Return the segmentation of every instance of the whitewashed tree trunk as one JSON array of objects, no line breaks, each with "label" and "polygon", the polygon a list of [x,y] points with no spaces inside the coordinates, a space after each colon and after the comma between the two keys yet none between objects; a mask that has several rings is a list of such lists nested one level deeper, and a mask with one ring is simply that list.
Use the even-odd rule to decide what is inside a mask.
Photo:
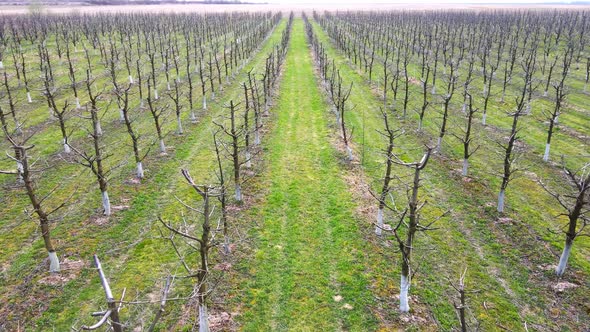
[{"label": "whitewashed tree trunk", "polygon": [[135,83],[134,82],[132,75],[129,75],[128,79],[129,77],[129,83],[131,84]]},{"label": "whitewashed tree trunk", "polygon": [[463,161],[463,165],[462,174],[463,176],[467,176],[468,174],[468,166],[469,164],[468,159],[464,159]]},{"label": "whitewashed tree trunk", "polygon": [[170,91],[171,89],[170,83],[171,82],[167,81],[167,90]]},{"label": "whitewashed tree trunk", "polygon": [[32,103],[32,100],[30,92],[27,92],[27,97],[28,103]]},{"label": "whitewashed tree trunk", "polygon": [[251,160],[251,155],[250,151],[246,151],[245,154],[246,161],[245,166],[246,168],[250,168],[252,167]]},{"label": "whitewashed tree trunk", "polygon": [[548,92],[546,89],[543,94],[543,97],[547,97],[548,96]]},{"label": "whitewashed tree trunk", "polygon": [[22,162],[19,160],[17,160],[16,163],[17,163],[18,183],[22,184],[24,181],[23,177],[24,169]]},{"label": "whitewashed tree trunk", "polygon": [[383,221],[383,208],[380,207],[378,210],[377,219],[377,225],[375,229],[375,234],[379,236],[382,235]]},{"label": "whitewashed tree trunk", "polygon": [[125,117],[124,112],[121,108],[119,111],[119,121],[122,123],[126,122],[125,121]]},{"label": "whitewashed tree trunk", "polygon": [[109,196],[107,191],[103,191],[105,192],[102,192],[102,198],[103,210],[104,210],[103,214],[107,216],[110,216],[111,214],[111,206]]},{"label": "whitewashed tree trunk", "polygon": [[142,162],[138,162],[136,172],[137,178],[142,179],[144,178],[144,172]]},{"label": "whitewashed tree trunk", "polygon": [[71,153],[71,149],[69,145],[66,140],[67,139],[63,139],[63,142],[64,152],[67,154]]},{"label": "whitewashed tree trunk", "polygon": [[159,99],[158,92],[158,90],[156,89],[154,89],[154,99],[157,100]]},{"label": "whitewashed tree trunk", "polygon": [[4,68],[3,61],[0,61],[0,69],[3,69]]},{"label": "whitewashed tree trunk", "polygon": [[50,272],[53,273],[60,272],[60,265],[58,257],[56,253],[57,252],[52,251],[54,252],[49,252],[48,255],[50,263]]},{"label": "whitewashed tree trunk", "polygon": [[96,125],[96,131],[97,135],[102,136],[103,132],[101,127],[100,120],[97,120]]},{"label": "whitewashed tree trunk", "polygon": [[189,119],[192,123],[196,123],[197,121],[197,120],[194,110],[191,110],[190,116]]},{"label": "whitewashed tree trunk", "polygon": [[422,119],[420,119],[418,123],[418,129],[416,130],[421,131],[422,129]]},{"label": "whitewashed tree trunk", "polygon": [[437,140],[437,145],[435,150],[436,152],[440,152],[442,143],[442,137],[439,136]]},{"label": "whitewashed tree trunk", "polygon": [[504,211],[505,189],[502,189],[499,194],[498,198],[497,211],[501,213]]},{"label": "whitewashed tree trunk", "polygon": [[203,99],[202,106],[203,110],[206,110],[207,108],[206,94],[205,96],[204,94]]},{"label": "whitewashed tree trunk", "polygon": [[183,133],[182,122],[180,116],[177,116],[177,134],[182,135]]},{"label": "whitewashed tree trunk", "polygon": [[550,149],[550,143],[546,143],[545,151],[544,154],[543,159],[546,163],[549,159]]},{"label": "whitewashed tree trunk", "polygon": [[242,197],[241,188],[240,184],[236,184],[235,187],[235,200],[239,202],[243,201],[242,200]]},{"label": "whitewashed tree trunk", "polygon": [[556,126],[559,122],[559,114],[555,117],[554,123]]},{"label": "whitewashed tree trunk", "polygon": [[410,311],[408,296],[410,285],[410,280],[408,276],[401,275],[400,290],[400,311],[404,313],[406,313]]},{"label": "whitewashed tree trunk", "polygon": [[434,84],[432,88],[431,94],[434,95],[436,94],[436,87]]},{"label": "whitewashed tree trunk", "polygon": [[223,247],[224,249],[224,253],[227,255],[231,253],[230,244],[230,239],[228,235],[225,235],[224,238],[224,243]]},{"label": "whitewashed tree trunk", "polygon": [[166,154],[166,148],[164,142],[164,141],[162,138],[159,143],[160,149],[160,151],[162,154]]},{"label": "whitewashed tree trunk", "polygon": [[461,111],[463,112],[461,113],[465,113],[466,111],[466,103],[463,103]]},{"label": "whitewashed tree trunk", "polygon": [[76,109],[80,109],[81,108],[80,101],[78,97],[76,97]]},{"label": "whitewashed tree trunk", "polygon": [[566,243],[566,244],[563,251],[559,261],[559,265],[556,268],[556,274],[561,277],[564,274],[570,254],[571,253],[572,243]]},{"label": "whitewashed tree trunk", "polygon": [[209,328],[208,315],[206,304],[202,303],[199,306],[199,332],[209,332]]},{"label": "whitewashed tree trunk", "polygon": [[354,157],[353,159],[353,153],[351,147],[347,145],[346,147],[347,149],[348,155],[348,159],[349,161],[353,161]]},{"label": "whitewashed tree trunk", "polygon": [[255,135],[254,140],[254,144],[257,146],[261,144],[261,140],[260,135],[259,128],[256,128],[254,135]]},{"label": "whitewashed tree trunk", "polygon": [[485,111],[482,116],[482,125],[486,126],[487,113]]}]

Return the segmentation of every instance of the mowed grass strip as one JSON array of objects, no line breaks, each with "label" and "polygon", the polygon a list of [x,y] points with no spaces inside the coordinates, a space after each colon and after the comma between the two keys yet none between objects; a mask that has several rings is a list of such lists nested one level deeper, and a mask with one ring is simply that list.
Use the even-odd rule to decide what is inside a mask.
[{"label": "mowed grass strip", "polygon": [[278,103],[274,110],[276,118],[275,130],[268,139],[268,164],[264,184],[268,190],[261,206],[252,210],[252,217],[258,217],[258,227],[251,230],[256,248],[251,261],[242,263],[251,277],[242,287],[242,328],[248,331],[375,330],[376,321],[369,310],[373,299],[368,287],[368,276],[364,271],[368,263],[364,257],[362,235],[353,216],[354,204],[340,173],[338,160],[329,140],[332,133],[328,126],[327,109],[317,85],[309,49],[306,43],[303,20],[297,19],[293,25],[292,39],[285,66]]}]

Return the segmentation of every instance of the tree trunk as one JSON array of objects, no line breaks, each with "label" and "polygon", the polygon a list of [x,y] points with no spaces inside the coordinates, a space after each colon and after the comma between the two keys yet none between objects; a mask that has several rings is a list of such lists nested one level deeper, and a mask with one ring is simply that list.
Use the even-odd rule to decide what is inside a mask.
[{"label": "tree trunk", "polygon": [[468,167],[469,163],[467,158],[463,160],[462,176],[466,177],[468,174]]},{"label": "tree trunk", "polygon": [[141,162],[137,162],[136,174],[138,179],[143,179],[144,177],[144,172],[142,162],[140,161]]},{"label": "tree trunk", "polygon": [[404,313],[405,313],[409,312],[410,308],[409,303],[408,296],[410,285],[410,279],[408,274],[404,275],[402,271],[400,286],[400,311]]},{"label": "tree trunk", "polygon": [[109,196],[107,191],[103,191],[101,192],[102,196],[102,201],[104,212],[102,213],[106,216],[110,216],[111,214],[111,206]]},{"label": "tree trunk", "polygon": [[209,332],[209,328],[208,315],[207,308],[205,303],[200,303],[199,306],[199,332]]},{"label": "tree trunk", "polygon": [[561,277],[564,274],[570,254],[573,243],[573,242],[568,236],[566,239],[566,243],[559,261],[559,265],[556,268],[556,272],[557,276]]},{"label": "tree trunk", "polygon": [[505,212],[504,211],[504,205],[505,193],[505,189],[501,189],[501,190],[498,197],[497,211],[501,213]]},{"label": "tree trunk", "polygon": [[379,207],[377,217],[377,225],[375,229],[375,234],[379,236],[382,235],[382,229],[384,224],[383,221],[383,217],[384,209],[383,207]]}]

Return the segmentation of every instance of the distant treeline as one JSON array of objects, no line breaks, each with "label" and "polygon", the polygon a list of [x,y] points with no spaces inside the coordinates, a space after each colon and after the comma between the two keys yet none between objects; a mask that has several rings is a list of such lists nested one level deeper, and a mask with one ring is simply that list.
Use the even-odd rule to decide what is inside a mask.
[{"label": "distant treeline", "polygon": [[200,1],[186,0],[91,0],[69,1],[60,0],[30,1],[22,0],[24,1],[14,0],[4,3],[7,5],[39,5],[43,6],[56,5],[126,5],[146,5],[169,4],[256,4],[253,2],[248,2],[237,0],[204,0]]}]

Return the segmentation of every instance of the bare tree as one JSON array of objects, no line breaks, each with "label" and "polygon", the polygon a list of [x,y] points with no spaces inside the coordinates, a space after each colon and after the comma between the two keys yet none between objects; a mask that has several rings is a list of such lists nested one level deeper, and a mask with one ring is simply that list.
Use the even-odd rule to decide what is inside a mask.
[{"label": "bare tree", "polygon": [[590,163],[588,163],[576,171],[564,167],[564,173],[573,190],[571,190],[566,194],[559,194],[554,192],[541,182],[543,188],[553,197],[566,212],[562,215],[567,216],[568,222],[564,232],[566,236],[565,245],[556,270],[556,274],[560,277],[564,274],[571,251],[574,241],[577,237],[584,236],[590,236],[590,234],[584,232],[586,228],[590,223]]},{"label": "bare tree", "polygon": [[197,246],[190,246],[198,249],[200,256],[200,263],[199,268],[195,271],[190,268],[178,251],[176,246],[170,237],[174,247],[190,277],[196,277],[197,296],[199,305],[199,332],[208,332],[209,328],[207,304],[206,302],[211,290],[208,289],[209,269],[209,252],[216,244],[212,230],[211,219],[213,210],[210,199],[216,195],[214,186],[206,185],[196,185],[188,170],[182,169],[181,171],[187,182],[203,200],[203,207],[201,211],[182,203],[187,207],[194,211],[198,211],[203,217],[202,230],[200,236],[195,236],[182,229],[175,228],[171,224],[166,222],[161,218],[158,219],[168,230],[190,242],[196,242]]},{"label": "bare tree", "polygon": [[402,131],[393,129],[390,123],[387,110],[382,110],[382,116],[384,124],[384,131],[379,133],[387,139],[387,148],[383,151],[386,159],[385,174],[383,180],[383,185],[378,200],[379,204],[378,207],[377,224],[375,230],[376,235],[381,235],[384,226],[383,219],[384,210],[387,196],[391,190],[390,183],[392,179],[392,170],[394,162],[393,148],[395,139],[401,135]]},{"label": "bare tree", "polygon": [[472,96],[467,92],[468,100],[469,100],[465,127],[461,129],[463,130],[463,135],[452,134],[463,144],[463,161],[462,176],[468,176],[469,158],[479,149],[479,145],[473,149],[471,146],[474,138],[472,133],[473,121],[474,116],[478,109],[474,109],[473,104]]}]

